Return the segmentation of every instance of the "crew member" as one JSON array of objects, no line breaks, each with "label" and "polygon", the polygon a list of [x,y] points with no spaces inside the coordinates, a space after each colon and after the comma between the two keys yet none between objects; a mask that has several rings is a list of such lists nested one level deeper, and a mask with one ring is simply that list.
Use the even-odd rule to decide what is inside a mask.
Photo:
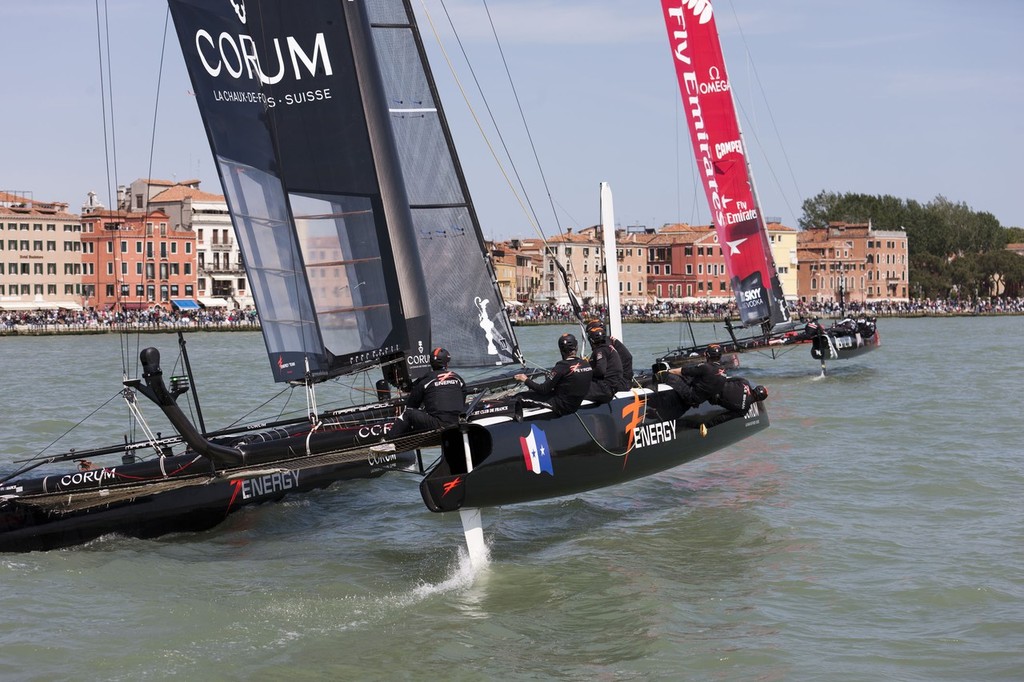
[{"label": "crew member", "polygon": [[717,344],[711,344],[704,351],[705,362],[694,365],[669,369],[667,373],[678,375],[684,378],[683,382],[673,383],[673,386],[683,399],[689,402],[692,407],[706,401],[716,402],[726,384],[726,373],[724,368],[721,364],[722,354],[721,346]]},{"label": "crew member", "polygon": [[525,384],[530,390],[515,396],[519,399],[540,401],[549,406],[557,416],[573,413],[577,410],[590,389],[593,372],[589,362],[585,359],[578,357],[578,342],[574,335],[565,333],[558,340],[558,348],[562,358],[548,374],[547,380],[543,383],[537,383],[522,373],[515,375],[515,379]]},{"label": "crew member", "polygon": [[603,324],[598,321],[594,320],[587,324],[586,329],[587,337],[592,349],[590,364],[593,370],[591,385],[585,398],[599,404],[610,402],[616,392],[628,388],[623,375],[622,362],[615,348],[609,343]]},{"label": "crew member", "polygon": [[609,342],[618,354],[621,362],[623,373],[623,387],[619,390],[627,390],[632,386],[634,374],[633,371],[633,357],[631,353],[621,340],[610,335]]},{"label": "crew member", "polygon": [[[451,357],[448,351],[439,347],[431,351],[430,362],[431,371],[415,381],[406,400],[406,408],[387,435],[387,439],[394,439],[413,430],[429,430],[440,429],[457,424],[465,408],[466,387],[463,378],[453,371],[447,369]],[[369,448],[377,452],[390,452],[395,450],[394,443],[382,443]]]}]

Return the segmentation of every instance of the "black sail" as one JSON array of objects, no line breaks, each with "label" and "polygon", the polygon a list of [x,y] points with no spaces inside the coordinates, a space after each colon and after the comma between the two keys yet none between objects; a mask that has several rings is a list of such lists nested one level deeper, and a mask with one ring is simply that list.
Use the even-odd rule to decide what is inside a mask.
[{"label": "black sail", "polygon": [[365,0],[366,11],[373,28],[373,39],[415,230],[422,267],[430,295],[433,345],[446,347],[453,353],[452,365],[485,366],[520,361],[516,338],[495,281],[494,271],[485,255],[482,233],[424,50],[412,7],[408,0]]},{"label": "black sail", "polygon": [[230,210],[259,314],[270,363],[277,381],[301,380],[308,375],[317,380],[350,372],[430,344],[430,314],[413,219],[400,168],[369,25],[362,2],[273,0],[230,2],[222,0],[169,0],[171,11]]}]

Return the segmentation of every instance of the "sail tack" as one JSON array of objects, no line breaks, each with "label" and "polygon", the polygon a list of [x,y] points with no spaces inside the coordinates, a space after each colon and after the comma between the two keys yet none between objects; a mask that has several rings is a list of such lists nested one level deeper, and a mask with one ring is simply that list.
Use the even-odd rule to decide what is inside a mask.
[{"label": "sail tack", "polygon": [[663,13],[698,169],[721,247],[742,323],[748,326],[767,322],[773,324],[790,319],[777,273],[761,209],[757,202],[731,88],[723,57],[712,5],[708,0],[662,0]]}]

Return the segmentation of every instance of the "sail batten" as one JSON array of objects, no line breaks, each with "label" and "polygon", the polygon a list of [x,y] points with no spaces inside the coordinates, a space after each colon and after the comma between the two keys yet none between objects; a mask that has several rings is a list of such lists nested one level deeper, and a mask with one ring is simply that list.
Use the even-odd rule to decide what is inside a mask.
[{"label": "sail batten", "polygon": [[790,317],[775,265],[761,208],[757,201],[730,83],[726,70],[711,1],[662,0],[663,12],[696,161],[742,322],[745,326],[788,321]]}]

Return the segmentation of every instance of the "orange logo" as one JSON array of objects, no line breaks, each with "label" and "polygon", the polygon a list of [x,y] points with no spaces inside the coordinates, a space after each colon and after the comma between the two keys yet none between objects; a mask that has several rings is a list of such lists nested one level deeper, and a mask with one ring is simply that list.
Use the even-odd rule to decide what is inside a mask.
[{"label": "orange logo", "polygon": [[452,490],[462,483],[462,478],[461,476],[451,481],[447,482],[443,484],[443,490],[442,497],[447,495]]},{"label": "orange logo", "polygon": [[642,410],[645,405],[645,401],[641,399],[637,391],[633,391],[633,402],[622,408],[622,417],[627,420],[625,428],[625,432],[627,436],[627,451],[633,448],[635,434],[635,428],[639,425],[643,418]]}]

